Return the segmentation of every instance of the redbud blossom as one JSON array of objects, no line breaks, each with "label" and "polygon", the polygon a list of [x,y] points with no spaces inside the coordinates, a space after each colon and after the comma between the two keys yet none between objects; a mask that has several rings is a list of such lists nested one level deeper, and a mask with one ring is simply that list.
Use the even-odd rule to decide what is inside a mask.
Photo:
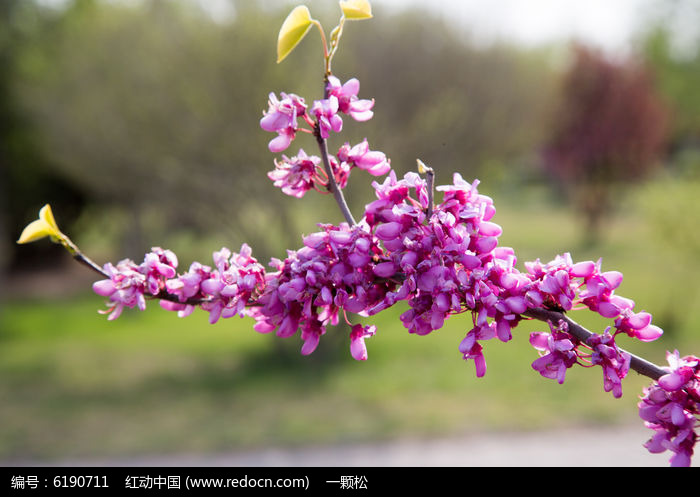
[{"label": "redbud blossom", "polygon": [[373,113],[371,110],[374,104],[374,100],[362,100],[357,97],[360,87],[359,79],[353,78],[349,80],[344,84],[341,84],[339,79],[332,75],[328,77],[328,84],[327,88],[328,94],[337,98],[338,104],[338,110],[343,113],[349,114],[357,121],[367,121],[373,117]]},{"label": "redbud blossom", "polygon": [[559,384],[563,384],[565,378],[566,370],[574,365],[577,361],[578,357],[575,349],[578,344],[578,340],[568,333],[568,325],[562,321],[556,327],[550,322],[551,333],[531,333],[530,340],[531,345],[544,354],[538,359],[532,363],[532,367],[545,377],[557,380]]},{"label": "redbud blossom", "polygon": [[316,118],[321,138],[326,139],[329,137],[329,131],[339,132],[342,130],[343,122],[341,117],[337,114],[338,110],[338,100],[335,96],[331,96],[327,99],[315,101],[311,110],[311,114]]},{"label": "redbud blossom", "polygon": [[275,186],[280,188],[286,194],[298,198],[303,197],[306,192],[318,186],[322,181],[317,174],[317,168],[322,160],[316,156],[308,156],[301,148],[297,155],[291,158],[283,155],[281,161],[275,160],[275,170],[268,172],[268,177],[273,181]]},{"label": "redbud blossom", "polygon": [[666,353],[670,371],[644,391],[644,395],[638,405],[640,417],[645,421],[645,425],[656,432],[644,446],[652,453],[660,453],[668,450],[673,453],[670,459],[671,466],[689,466],[699,436],[697,431],[698,419],[700,415],[700,359],[693,356],[681,357],[676,350],[674,353]]},{"label": "redbud blossom", "polygon": [[610,334],[610,326],[605,331],[603,335],[595,335],[587,340],[587,344],[592,347],[591,364],[602,366],[604,378],[604,389],[607,393],[612,390],[614,397],[618,398],[622,396],[622,388],[621,381],[627,374],[629,370],[631,358],[630,354],[620,350],[615,342],[615,335]]},{"label": "redbud blossom", "polygon": [[261,128],[270,132],[277,132],[279,136],[269,142],[269,150],[274,153],[280,152],[288,148],[295,135],[297,128],[297,118],[303,116],[306,111],[306,106],[303,98],[296,96],[298,95],[281,93],[282,100],[277,99],[275,93],[269,93],[269,108],[260,121]]},{"label": "redbud blossom", "polygon": [[364,326],[357,324],[353,326],[350,335],[350,341],[351,339],[350,348],[352,357],[359,361],[367,360],[367,351],[364,339],[375,335],[376,331],[376,326]]},{"label": "redbud blossom", "polygon": [[391,168],[390,164],[384,153],[377,151],[370,151],[368,143],[366,139],[364,141],[352,147],[347,143],[340,149],[337,156],[339,160],[366,171],[374,176],[380,176],[389,172]]}]

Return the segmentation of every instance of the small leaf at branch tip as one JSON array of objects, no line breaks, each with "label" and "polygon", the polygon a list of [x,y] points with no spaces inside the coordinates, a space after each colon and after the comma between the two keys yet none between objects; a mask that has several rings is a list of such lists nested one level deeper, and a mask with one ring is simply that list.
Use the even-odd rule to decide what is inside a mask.
[{"label": "small leaf at branch tip", "polygon": [[19,244],[23,244],[33,242],[48,236],[54,241],[60,241],[66,237],[59,230],[49,204],[47,204],[40,210],[39,219],[35,220],[25,227],[17,242]]},{"label": "small leaf at branch tip", "polygon": [[306,6],[302,5],[293,9],[284,21],[279,33],[277,47],[277,64],[286,58],[304,37],[312,26],[313,21],[309,10]]},{"label": "small leaf at branch tip", "polygon": [[39,218],[43,220],[53,229],[57,232],[60,231],[58,227],[49,204],[47,204],[39,211]]},{"label": "small leaf at branch tip", "polygon": [[368,0],[340,0],[340,6],[346,20],[360,20],[372,18],[371,5]]},{"label": "small leaf at branch tip", "polygon": [[431,172],[433,172],[432,168],[428,167],[424,162],[419,159],[416,159],[419,174],[425,174]]}]

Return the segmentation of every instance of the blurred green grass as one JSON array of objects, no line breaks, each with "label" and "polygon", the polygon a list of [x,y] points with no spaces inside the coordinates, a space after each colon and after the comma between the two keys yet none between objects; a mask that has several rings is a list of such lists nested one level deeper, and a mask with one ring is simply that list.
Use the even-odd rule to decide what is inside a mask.
[{"label": "blurred green grass", "polygon": [[[330,329],[313,356],[300,357],[298,337],[285,340],[253,332],[251,320],[235,318],[210,326],[203,311],[183,320],[151,303],[147,312],[126,311],[115,323],[96,313],[102,303],[98,296],[87,294],[51,300],[12,298],[0,311],[0,460],[53,460],[177,452],[206,453],[276,445],[326,444],[386,439],[404,436],[424,437],[493,430],[533,430],[548,427],[621,423],[636,417],[637,397],[648,381],[632,372],[623,384],[625,394],[618,400],[603,391],[600,370],[570,369],[564,386],[540,377],[529,365],[537,356],[527,342],[529,331],[547,329],[543,322],[522,323],[511,343],[489,342],[484,347],[489,370],[484,378],[474,378],[474,364],[463,362],[456,347],[470,326],[469,315],[451,317],[444,328],[426,337],[409,335],[397,319],[402,306],[371,318],[378,328],[378,335],[368,340],[369,360],[361,363],[351,359],[346,328]],[[603,258],[603,269],[619,269],[626,277],[618,293],[635,299],[638,309],[647,309],[667,332],[658,344],[640,344],[623,339],[621,345],[657,363],[664,363],[664,350],[678,348],[683,353],[699,352],[697,298],[692,285],[699,268],[660,249],[654,232],[641,213],[629,208],[612,218],[605,238],[597,248],[578,248],[578,220],[568,209],[557,206],[541,191],[533,189],[514,195],[482,191],[495,197],[498,210],[495,220],[505,228],[501,244],[515,247],[521,262],[539,257],[545,261],[568,249],[576,260]],[[571,317],[594,330],[601,331],[608,323],[582,310]]]}]

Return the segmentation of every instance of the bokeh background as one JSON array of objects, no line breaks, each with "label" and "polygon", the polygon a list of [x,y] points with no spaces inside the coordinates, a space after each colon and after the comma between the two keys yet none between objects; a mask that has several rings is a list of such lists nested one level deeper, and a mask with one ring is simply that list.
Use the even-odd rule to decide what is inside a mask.
[{"label": "bokeh background", "polygon": [[[127,311],[114,323],[97,313],[104,303],[89,288],[95,276],[50,242],[19,246],[13,242],[46,202],[51,204],[60,226],[87,254],[100,263],[128,257],[139,261],[153,245],[175,250],[184,269],[194,260],[209,263],[214,250],[249,243],[260,262],[282,256],[320,223],[342,221],[331,197],[308,194],[302,201],[283,195],[265,176],[274,165],[266,144],[272,137],[258,126],[269,92],[294,92],[313,102],[322,93],[320,44],[314,31],[283,64],[275,64],[276,33],[294,3],[258,0],[1,0],[0,13],[0,461],[54,462],[139,457],[151,454],[207,454],[275,447],[295,447],[580,427],[613,427],[636,423],[636,402],[647,379],[630,374],[621,400],[603,392],[600,371],[570,370],[565,385],[541,378],[529,365],[537,356],[528,343],[528,331],[545,329],[540,322],[521,325],[512,342],[486,344],[487,376],[479,380],[456,348],[471,325],[467,316],[456,316],[428,337],[410,336],[398,320],[401,305],[373,318],[379,333],[368,341],[369,360],[361,364],[350,358],[347,328],[330,329],[312,357],[299,356],[300,340],[256,334],[250,320],[234,318],[211,326],[202,311],[182,320],[152,304],[146,312]],[[437,183],[450,182],[453,171],[481,181],[480,191],[495,198],[503,245],[515,247],[521,262],[571,252],[575,260],[603,258],[603,268],[621,270],[626,277],[618,293],[633,298],[666,331],[659,343],[641,345],[628,340],[621,345],[663,365],[666,349],[697,354],[700,349],[700,301],[696,283],[700,268],[700,1],[626,1],[624,30],[616,28],[613,10],[600,9],[598,24],[616,36],[597,38],[575,29],[547,35],[531,17],[512,18],[526,4],[544,16],[561,11],[561,2],[401,2],[375,0],[373,20],[347,25],[333,68],[339,79],[360,78],[362,98],[375,98],[375,117],[368,123],[347,122],[341,139],[355,143],[364,137],[389,156],[398,173],[413,170],[418,157],[437,170]],[[355,173],[346,194],[356,216],[373,197],[370,176]],[[338,21],[337,1],[306,2],[328,30]],[[573,318],[599,332],[608,324],[584,313]],[[485,3],[501,5],[501,10],[478,8]],[[311,152],[314,142],[296,142]]]}]

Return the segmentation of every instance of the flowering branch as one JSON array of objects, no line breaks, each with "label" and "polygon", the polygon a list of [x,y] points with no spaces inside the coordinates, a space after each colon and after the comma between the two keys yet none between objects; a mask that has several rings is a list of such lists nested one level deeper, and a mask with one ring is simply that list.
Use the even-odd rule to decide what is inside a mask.
[{"label": "flowering branch", "polygon": [[[117,319],[125,307],[145,310],[147,299],[159,299],[161,307],[185,318],[197,307],[209,313],[209,323],[238,315],[253,318],[255,331],[287,338],[300,333],[302,355],[312,354],[329,325],[350,320],[352,314],[368,318],[404,300],[409,308],[399,318],[410,334],[426,335],[443,327],[445,320],[457,314],[470,314],[470,326],[457,348],[465,360],[474,362],[477,377],[486,375],[484,342],[496,338],[503,343],[512,340],[512,332],[523,319],[532,318],[548,323],[550,331],[530,333],[530,343],[540,354],[531,367],[543,376],[564,383],[567,370],[575,365],[602,368],[604,390],[617,398],[622,395],[622,382],[630,369],[654,379],[639,403],[639,415],[656,434],[645,445],[650,452],[672,451],[671,465],[689,465],[698,436],[696,426],[700,411],[700,359],[694,356],[680,357],[677,351],[666,355],[670,366],[663,368],[619,348],[615,340],[621,333],[644,342],[658,339],[664,331],[651,323],[651,313],[634,311],[635,302],[615,293],[623,280],[619,271],[602,271],[602,260],[575,263],[567,252],[544,264],[539,259],[525,264],[525,272],[517,269],[514,249],[497,245],[503,228],[492,221],[496,211],[492,198],[478,192],[479,181],[467,182],[456,172],[451,184],[434,187],[434,171],[418,160],[420,175],[411,171],[399,180],[383,152],[370,150],[367,140],[353,146],[345,142],[334,157],[328,150],[328,137],[343,130],[343,114],[363,123],[372,117],[374,100],[359,99],[359,80],[352,78],[343,84],[330,71],[330,59],[336,51],[345,20],[371,18],[368,0],[340,0],[343,16],[331,36],[330,51],[323,34],[325,67],[323,99],[314,101],[310,110],[301,96],[272,92],[259,126],[278,135],[267,144],[273,154],[287,150],[299,130],[314,134],[321,156],[308,156],[302,149],[293,157],[282,156],[268,176],[284,193],[301,199],[309,190],[332,193],[346,221],[338,225],[319,224],[319,230],[304,237],[301,249],[288,251],[286,259],[272,259],[267,270],[253,257],[251,248],[245,243],[237,253],[225,248],[213,253],[213,266],[193,262],[185,273],[178,273],[178,259],[171,251],[153,247],[140,265],[128,259],[99,268],[59,230],[47,205],[21,235],[20,244],[47,236],[66,247],[76,259],[107,278],[93,284],[93,291],[107,299],[109,320]],[[376,177],[387,175],[382,182],[372,181],[377,199],[367,205],[362,220],[355,222],[342,192],[353,169],[360,169]],[[322,28],[305,7],[296,7],[282,25],[278,42],[278,61],[286,57],[314,24]],[[354,324],[350,333],[350,353],[356,360],[367,360],[366,339],[376,335],[375,326]],[[591,332],[572,320],[567,312],[586,309],[613,321],[601,334]],[[442,193],[442,202],[435,203],[434,190]]]}]

